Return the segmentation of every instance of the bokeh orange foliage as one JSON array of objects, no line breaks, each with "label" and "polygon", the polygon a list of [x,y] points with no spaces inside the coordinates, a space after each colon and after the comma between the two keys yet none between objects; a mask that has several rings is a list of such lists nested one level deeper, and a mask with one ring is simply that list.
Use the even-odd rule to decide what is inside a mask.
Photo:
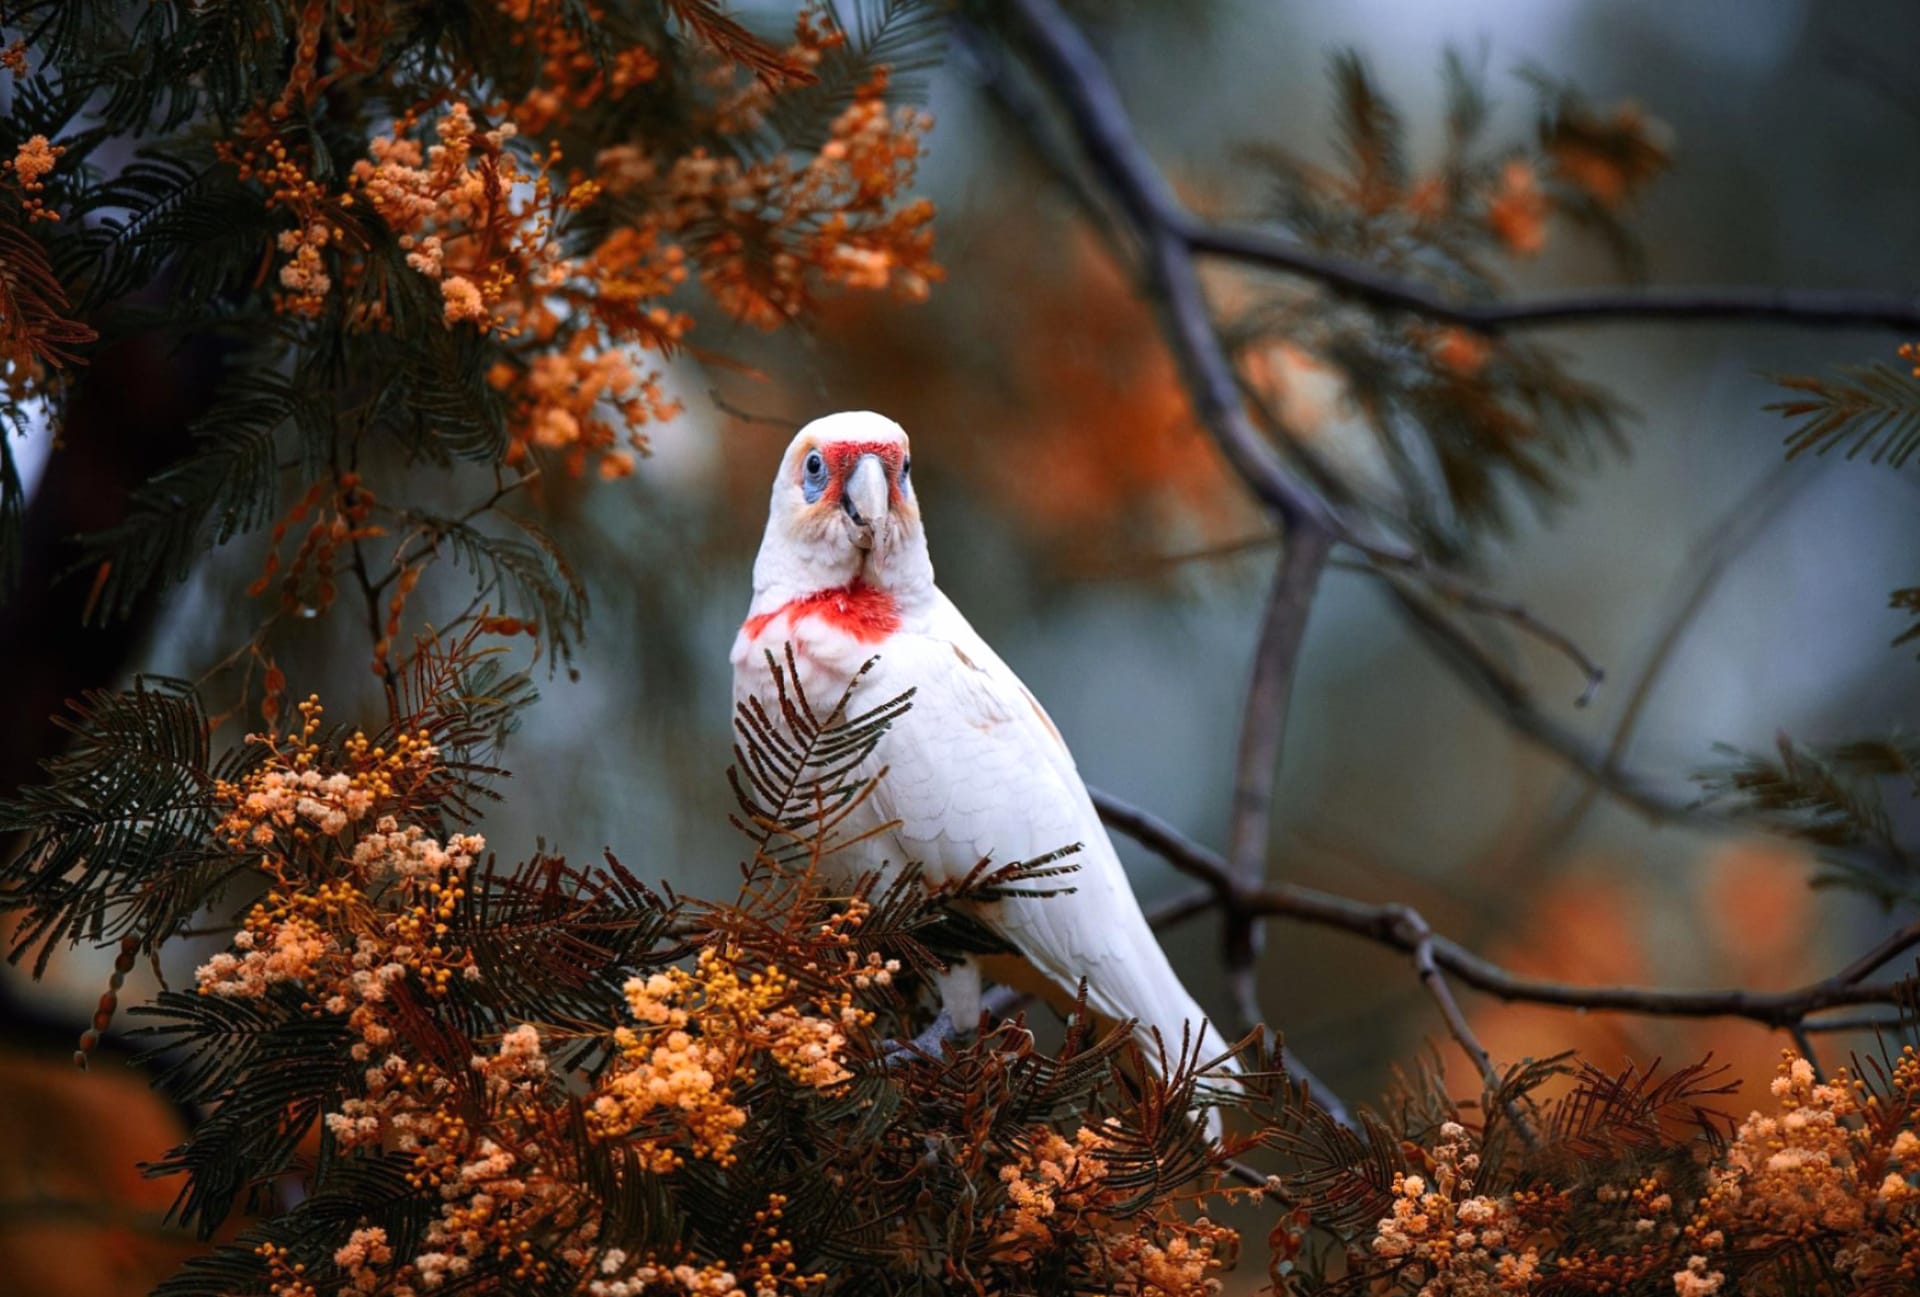
[{"label": "bokeh orange foliage", "polygon": [[[1192,420],[1188,396],[1149,311],[1099,242],[1078,228],[1035,234],[1027,213],[983,218],[970,232],[968,280],[945,291],[939,311],[924,318],[882,310],[853,297],[832,304],[825,318],[848,362],[858,364],[860,404],[886,412],[912,430],[921,466],[977,484],[976,498],[1015,527],[1053,567],[1053,575],[1100,573],[1177,550],[1236,539],[1258,529],[1258,516],[1228,476],[1206,434]],[[819,399],[810,392],[739,384],[733,388],[741,406],[811,416]],[[742,508],[764,493],[764,463],[744,456],[729,476]]]},{"label": "bokeh orange foliage", "polygon": [[92,1071],[78,1072],[65,1055],[51,1056],[11,1050],[0,1054],[0,1273],[7,1291],[58,1297],[92,1297],[96,1294],[145,1292],[201,1248],[188,1233],[161,1228],[176,1187],[143,1175],[137,1163],[158,1158],[186,1134],[181,1116],[150,1089],[146,1074],[126,1068],[119,1057],[97,1059]]},{"label": "bokeh orange foliage", "polygon": [[[1811,863],[1800,848],[1764,839],[1742,839],[1713,848],[1698,861],[1688,886],[1676,890],[1618,862],[1592,861],[1550,880],[1529,898],[1510,929],[1518,935],[1485,953],[1519,974],[1580,984],[1784,988],[1824,977],[1839,952],[1828,949],[1808,887]],[[1713,1057],[1748,1097],[1764,1094],[1775,1072],[1785,1036],[1767,1027],[1741,1018],[1671,1019],[1609,1013],[1574,1014],[1552,1006],[1508,1005],[1478,997],[1469,1014],[1475,1031],[1497,1062],[1508,1063],[1570,1051],[1601,1066],[1632,1060]],[[1446,1052],[1448,1092],[1463,1095],[1478,1092],[1481,1080],[1457,1051]],[[1661,932],[1686,934],[1685,945],[1662,943]]]}]

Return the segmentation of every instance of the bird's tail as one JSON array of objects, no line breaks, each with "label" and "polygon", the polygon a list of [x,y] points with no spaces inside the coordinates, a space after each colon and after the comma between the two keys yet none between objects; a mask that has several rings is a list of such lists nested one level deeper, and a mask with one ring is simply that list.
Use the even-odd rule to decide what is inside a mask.
[{"label": "bird's tail", "polygon": [[[1132,1020],[1135,1039],[1152,1067],[1164,1076],[1207,1063],[1206,1076],[1196,1086],[1196,1109],[1205,1109],[1208,1132],[1216,1140],[1222,1131],[1217,1105],[1232,1101],[1241,1089],[1230,1077],[1243,1069],[1229,1051],[1234,1041],[1216,1028],[1184,986],[1130,893],[1121,902],[1101,907],[1102,929],[1094,941],[1087,933],[1051,932],[1055,940],[1021,952],[1064,988],[1084,979],[1088,1006],[1099,1016],[1115,1021]],[[1048,919],[1068,911],[1052,899],[1038,898],[1004,902],[1009,905],[1053,907]],[[1101,957],[1080,959],[1061,948],[1077,944],[1086,952],[1098,947]],[[1040,923],[1019,924],[1022,931],[1046,930]]]},{"label": "bird's tail", "polygon": [[[1165,979],[1129,997],[1133,1008],[1114,1007],[1111,1017],[1133,1017],[1135,1039],[1154,1067],[1163,1074],[1208,1063],[1203,1077],[1195,1083],[1196,1111],[1204,1110],[1208,1136],[1218,1142],[1223,1132],[1219,1106],[1232,1103],[1241,1093],[1241,1085],[1231,1078],[1242,1071],[1238,1058],[1228,1050],[1233,1042],[1217,1029],[1166,964]],[[1089,986],[1089,1001],[1101,1007]]]}]

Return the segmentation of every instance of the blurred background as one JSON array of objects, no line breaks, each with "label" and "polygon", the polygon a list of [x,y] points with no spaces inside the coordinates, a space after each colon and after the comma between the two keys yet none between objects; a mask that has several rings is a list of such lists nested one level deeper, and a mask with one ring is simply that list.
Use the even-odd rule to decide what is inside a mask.
[{"label": "blurred background", "polygon": [[[848,300],[811,331],[771,338],[705,318],[697,338],[729,364],[681,356],[668,379],[687,406],[631,480],[545,484],[538,505],[586,576],[593,609],[574,673],[536,668],[543,697],[504,754],[515,775],[481,829],[500,855],[614,853],[637,872],[698,895],[730,892],[740,851],[727,824],[731,639],[746,606],[770,473],[796,425],[837,408],[876,408],[907,426],[941,585],[1050,709],[1090,783],[1151,808],[1201,841],[1222,845],[1249,654],[1274,559],[1264,523],[1195,428],[1150,314],[1055,177],[980,91],[979,71],[957,47],[927,81],[934,128],[920,188],[938,204],[938,254],[949,275],[924,305]],[[1532,64],[1578,84],[1600,105],[1631,99],[1671,129],[1675,162],[1634,218],[1651,283],[1908,288],[1920,258],[1920,99],[1909,74],[1920,39],[1905,5],[1668,4],[1653,0],[1354,0],[1340,4],[1107,5],[1094,28],[1148,145],[1190,202],[1223,218],[1253,212],[1261,198],[1240,157],[1250,143],[1329,157],[1329,53],[1361,52],[1427,151],[1439,148],[1440,58],[1449,45],[1487,63],[1499,134],[1527,131],[1533,100],[1513,72]],[[1885,594],[1913,581],[1920,518],[1912,479],[1862,462],[1803,460],[1754,500],[1783,458],[1769,375],[1890,357],[1894,338],[1769,327],[1636,325],[1545,334],[1583,377],[1631,403],[1630,450],[1579,469],[1575,495],[1492,551],[1487,583],[1568,632],[1609,674],[1584,710],[1578,672],[1531,644],[1513,652],[1553,711],[1604,746],[1649,680],[1626,751],[1631,767],[1681,793],[1720,743],[1765,750],[1778,730],[1817,740],[1894,727],[1914,716],[1917,676]],[[1282,775],[1269,875],[1421,909],[1439,930],[1519,971],[1585,982],[1778,988],[1826,975],[1892,923],[1851,894],[1809,888],[1811,863],[1790,845],[1648,825],[1519,740],[1435,663],[1368,580],[1332,571],[1309,623]],[[16,601],[3,619],[8,786],[59,742],[47,719],[64,696],[144,671],[195,676],[240,639],[258,555],[237,545],[126,626],[79,630],[75,584]],[[4,970],[13,1057],[0,1059],[4,1120],[71,1123],[73,1138],[0,1138],[0,1183],[60,1184],[83,1146],[163,1148],[176,1121],[106,1049],[83,1087],[59,1070],[106,984],[112,954],[72,953],[38,985]],[[1270,1021],[1337,1092],[1364,1103],[1443,1029],[1403,959],[1337,933],[1273,925],[1259,983]],[[22,448],[40,466],[29,565],[59,567],[50,517],[81,526],[178,444],[180,415],[211,374],[135,355],[83,390],[65,446]],[[1788,1041],[1745,1022],[1638,1019],[1511,1008],[1463,991],[1470,1017],[1499,1062],[1575,1049],[1601,1065],[1716,1055],[1755,1093]],[[349,619],[333,619],[281,664],[339,720],[379,720],[377,693]],[[127,1183],[114,1249],[44,1253],[101,1269],[96,1292],[166,1245],[138,1221],[171,1187]],[[1563,231],[1524,267],[1519,293],[1617,282],[1605,250]],[[1217,922],[1202,917],[1167,936],[1175,962],[1204,1003],[1224,1013]],[[1182,890],[1169,867],[1121,844],[1145,903]],[[7,1218],[22,1266],[63,1222]],[[1332,398],[1316,432],[1336,448],[1350,430]],[[102,1134],[105,1121],[147,1121],[147,1137]],[[1249,287],[1223,274],[1210,287],[1229,306]],[[123,463],[102,467],[88,444],[124,447]],[[189,978],[197,953],[181,949],[167,976]]]}]

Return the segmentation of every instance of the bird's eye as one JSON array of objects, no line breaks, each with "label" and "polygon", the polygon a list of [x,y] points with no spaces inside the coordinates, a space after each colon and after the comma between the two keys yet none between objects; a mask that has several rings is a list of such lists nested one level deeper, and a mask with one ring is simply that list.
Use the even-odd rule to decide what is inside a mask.
[{"label": "bird's eye", "polygon": [[827,481],[825,460],[818,450],[810,451],[804,462],[803,495],[808,503],[815,503],[824,492]]},{"label": "bird's eye", "polygon": [[903,490],[907,489],[909,485],[909,477],[911,469],[911,459],[910,456],[903,458],[902,466],[900,472],[900,484]]}]

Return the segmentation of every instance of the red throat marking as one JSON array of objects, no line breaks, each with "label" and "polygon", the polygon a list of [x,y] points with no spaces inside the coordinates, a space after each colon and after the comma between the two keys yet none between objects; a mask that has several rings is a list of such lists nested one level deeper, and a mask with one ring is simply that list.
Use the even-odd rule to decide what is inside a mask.
[{"label": "red throat marking", "polygon": [[783,618],[790,628],[805,618],[819,618],[835,629],[864,644],[873,644],[884,640],[900,627],[900,619],[896,603],[891,595],[856,579],[847,586],[825,589],[792,600],[770,611],[749,617],[742,626],[749,639],[757,639],[769,625]]}]

